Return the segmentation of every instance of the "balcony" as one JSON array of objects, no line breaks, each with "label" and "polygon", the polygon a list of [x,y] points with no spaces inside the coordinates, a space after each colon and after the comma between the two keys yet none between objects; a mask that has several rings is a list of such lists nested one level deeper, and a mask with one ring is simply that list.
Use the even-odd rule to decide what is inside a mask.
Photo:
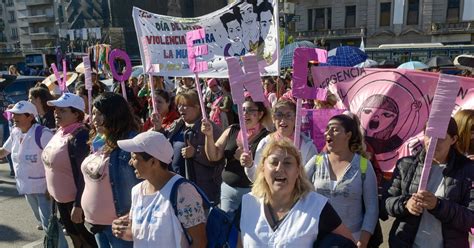
[{"label": "balcony", "polygon": [[456,23],[433,23],[431,26],[431,34],[449,34],[470,33],[474,33],[474,22],[460,22]]},{"label": "balcony", "polygon": [[51,5],[53,4],[53,0],[29,0],[25,2],[26,6],[30,6],[47,5]]},{"label": "balcony", "polygon": [[54,32],[38,32],[36,33],[30,33],[30,38],[32,41],[43,40],[52,40],[56,39],[57,34]]},{"label": "balcony", "polygon": [[28,18],[28,22],[31,24],[36,23],[53,22],[55,21],[55,17],[52,15],[45,15],[45,14],[43,15],[29,16]]},{"label": "balcony", "polygon": [[343,29],[332,29],[328,30],[310,31],[295,32],[297,38],[300,39],[309,39],[311,40],[315,38],[325,38],[326,40],[343,39],[356,38],[360,38],[361,36],[361,28],[345,28]]}]

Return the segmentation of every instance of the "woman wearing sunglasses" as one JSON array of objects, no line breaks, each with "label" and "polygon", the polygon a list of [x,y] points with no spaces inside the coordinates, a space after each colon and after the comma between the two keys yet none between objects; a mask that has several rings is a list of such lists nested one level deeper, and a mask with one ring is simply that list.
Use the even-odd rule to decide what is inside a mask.
[{"label": "woman wearing sunglasses", "polygon": [[[273,106],[272,115],[273,123],[276,129],[276,131],[261,140],[257,147],[253,161],[250,154],[243,153],[241,157],[242,164],[246,167],[245,171],[251,181],[255,181],[254,180],[258,165],[260,162],[262,151],[272,139],[280,139],[284,137],[293,140],[294,138],[296,111],[296,106],[294,102],[289,100],[280,100]],[[301,133],[299,148],[301,153],[302,163],[306,164],[312,157],[318,153],[317,149],[314,144],[311,138],[310,138]]]},{"label": "woman wearing sunglasses", "polygon": [[240,158],[243,151],[243,144],[242,139],[243,135],[247,136],[250,150],[254,155],[258,144],[268,133],[265,124],[268,117],[267,109],[262,102],[254,102],[248,97],[243,104],[243,117],[245,121],[247,129],[247,133],[243,134],[240,126],[235,124],[228,127],[216,141],[212,137],[213,129],[210,121],[204,119],[202,123],[201,132],[206,136],[205,145],[205,151],[207,156],[210,161],[218,161],[225,157],[225,168],[222,174],[223,182],[221,186],[221,209],[229,213],[234,212],[239,207],[243,195],[250,192],[251,188],[251,182],[247,177],[241,163]]}]

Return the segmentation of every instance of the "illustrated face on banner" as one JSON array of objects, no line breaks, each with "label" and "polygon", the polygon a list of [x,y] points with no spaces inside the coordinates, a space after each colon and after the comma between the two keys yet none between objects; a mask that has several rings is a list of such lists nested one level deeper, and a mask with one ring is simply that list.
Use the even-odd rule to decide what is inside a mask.
[{"label": "illustrated face on banner", "polygon": [[244,23],[249,26],[255,24],[257,20],[257,15],[254,11],[254,8],[252,4],[245,2],[243,2],[243,3],[239,5],[240,10],[240,14]]},{"label": "illustrated face on banner", "polygon": [[[228,78],[228,69],[224,59],[232,56],[239,57],[253,54],[257,56],[259,71],[262,76],[278,75],[278,59],[277,28],[275,18],[272,14],[278,12],[276,0],[239,0],[213,12],[200,17],[187,18],[159,15],[134,7],[132,15],[138,38],[144,37],[149,46],[151,61],[159,65],[160,75],[178,77],[182,76],[187,77],[192,76],[188,59],[186,40],[186,33],[193,30],[205,28],[205,37],[195,41],[193,46],[202,45],[207,45],[208,53],[202,57],[202,61],[206,61],[208,65],[208,71],[202,72],[201,77],[218,78]],[[144,57],[144,46],[140,43],[140,52]],[[264,27],[262,36],[260,30],[261,26]],[[260,18],[265,23],[260,26]]]},{"label": "illustrated face on banner", "polygon": [[227,31],[229,39],[235,42],[240,42],[243,32],[242,33],[242,28],[239,22],[235,19],[227,23]]},{"label": "illustrated face on banner", "polygon": [[390,138],[394,129],[397,124],[399,111],[398,108],[398,104],[390,97],[378,94],[369,97],[360,107],[357,113],[360,119],[361,123],[365,130],[365,135],[369,137],[373,137],[386,140]]},{"label": "illustrated face on banner", "polygon": [[270,29],[273,24],[273,15],[270,9],[266,11],[260,13],[260,35],[263,41],[264,40],[266,39],[269,40],[273,39],[274,36],[273,35],[270,31]]}]

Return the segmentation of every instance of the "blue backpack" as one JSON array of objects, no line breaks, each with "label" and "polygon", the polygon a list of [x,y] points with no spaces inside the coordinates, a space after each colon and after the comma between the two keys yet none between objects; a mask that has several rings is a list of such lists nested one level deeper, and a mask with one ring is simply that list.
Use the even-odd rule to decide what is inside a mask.
[{"label": "blue backpack", "polygon": [[[209,206],[209,213],[207,217],[206,230],[207,242],[207,247],[212,248],[220,248],[225,247],[234,248],[237,246],[238,232],[238,227],[228,214],[211,203],[203,191],[196,185],[192,182],[184,178],[179,178],[174,184],[171,191],[170,200],[176,215],[178,215],[177,204],[177,192],[179,185],[186,182],[194,186],[203,199],[203,204]],[[191,245],[193,241],[181,222],[181,224],[185,235],[190,245]]]}]

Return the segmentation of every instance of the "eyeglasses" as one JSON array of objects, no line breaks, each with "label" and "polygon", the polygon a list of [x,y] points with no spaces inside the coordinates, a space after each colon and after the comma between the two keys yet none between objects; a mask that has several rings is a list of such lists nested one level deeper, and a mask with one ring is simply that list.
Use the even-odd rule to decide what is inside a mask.
[{"label": "eyeglasses", "polygon": [[295,118],[295,115],[292,113],[287,113],[285,114],[281,112],[276,112],[273,114],[273,118],[277,120],[283,120],[281,119],[290,120]]},{"label": "eyeglasses", "polygon": [[242,108],[242,111],[245,113],[255,113],[259,111],[258,109],[254,108],[244,108],[246,107]]}]

